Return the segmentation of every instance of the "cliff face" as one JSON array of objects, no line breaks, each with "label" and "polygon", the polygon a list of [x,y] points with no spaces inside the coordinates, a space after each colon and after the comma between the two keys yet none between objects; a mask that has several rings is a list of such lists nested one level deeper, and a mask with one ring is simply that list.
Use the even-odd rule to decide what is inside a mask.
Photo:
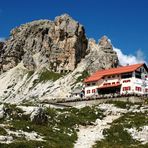
[{"label": "cliff face", "polygon": [[4,42],[0,42],[0,49],[1,51],[4,45]]},{"label": "cliff face", "polygon": [[14,67],[22,61],[25,67],[30,70],[34,70],[40,67],[45,67],[53,71],[58,72],[69,71],[73,71],[81,60],[81,59],[85,57],[86,53],[87,45],[87,40],[85,35],[85,31],[82,25],[75,21],[69,16],[67,14],[57,17],[56,17],[54,21],[42,20],[32,22],[21,26],[12,30],[10,39],[6,43],[3,49],[4,53],[1,55],[3,63],[2,64],[3,71],[6,71]]},{"label": "cliff face", "polygon": [[[117,55],[113,50],[112,45],[106,36],[102,37],[97,44],[92,38],[91,40],[86,38],[84,27],[80,24],[67,15],[61,15],[63,16],[56,17],[54,21],[44,20],[35,21],[21,26],[12,30],[10,38],[4,43],[0,44],[1,49],[0,64],[0,69],[2,73],[0,76],[0,102],[3,101],[7,102],[16,103],[26,100],[32,100],[59,99],[64,98],[70,96],[71,92],[77,88],[83,88],[83,79],[86,72],[91,73],[95,72],[96,70],[109,68],[118,66],[118,59]],[[60,76],[55,73],[51,73],[51,71],[60,73],[64,73],[64,75]]]},{"label": "cliff face", "polygon": [[92,73],[98,70],[99,69],[106,69],[110,68],[117,67],[119,62],[118,59],[116,52],[114,51],[112,45],[109,40],[106,36],[103,36],[99,41],[99,43],[96,43],[96,41],[92,39],[90,39],[88,45],[88,49],[90,52],[89,56],[87,57],[89,58],[85,58],[89,64],[87,68],[90,73]]}]

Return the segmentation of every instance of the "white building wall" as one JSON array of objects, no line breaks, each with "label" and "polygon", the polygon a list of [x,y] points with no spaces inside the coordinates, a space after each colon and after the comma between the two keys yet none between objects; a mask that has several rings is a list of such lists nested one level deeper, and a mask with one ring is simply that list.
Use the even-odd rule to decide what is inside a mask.
[{"label": "white building wall", "polygon": [[[129,93],[127,94],[131,93],[129,94],[134,93],[134,88],[133,81],[133,77],[131,78],[121,79],[120,83],[121,83],[120,95],[121,94],[126,94]],[[126,90],[127,86],[129,88],[130,89]]]},{"label": "white building wall", "polygon": [[[95,95],[96,95],[98,94],[97,90],[98,86],[96,85],[94,86],[89,86],[85,87],[85,97],[89,97]],[[95,90],[95,92],[92,91]],[[88,92],[89,92],[89,93],[88,94]]]},{"label": "white building wall", "polygon": [[110,83],[110,85],[114,85],[115,84],[113,83],[118,84],[116,83],[121,81],[121,79],[120,75],[115,75],[117,76],[108,76],[111,78],[105,77],[102,82],[99,86],[100,87],[104,86],[104,83]]},{"label": "white building wall", "polygon": [[[148,81],[140,79],[133,77],[132,78],[122,79],[121,82],[122,86],[121,84],[121,89],[120,93],[123,94],[130,93],[134,94],[132,93],[141,94],[148,94],[148,92],[145,92],[148,87]],[[130,87],[130,90],[126,91],[122,91],[124,90],[122,89],[126,87]],[[124,83],[122,83],[126,80],[130,80],[130,82]],[[140,90],[137,89],[138,87],[139,89]]]},{"label": "white building wall", "polygon": [[[135,93],[138,94],[144,94],[145,92],[145,87],[141,84],[143,84],[143,80],[142,79],[134,78],[134,82],[133,82],[135,90]],[[141,90],[136,90],[136,86],[137,87],[141,88]]]},{"label": "white building wall", "polygon": [[[97,82],[94,83],[96,84],[94,85],[91,84],[95,82],[90,82],[90,86],[85,85],[85,96],[88,97],[86,96],[91,96],[97,94],[98,94],[97,89],[99,87],[105,86],[104,85],[104,83],[109,83],[109,85],[113,85],[118,83],[117,82],[121,84],[120,94],[134,94],[132,93],[141,94],[148,94],[148,74],[144,68],[145,67],[142,67],[138,69],[138,71],[142,71],[142,79],[136,78],[135,77],[135,72],[132,73],[133,77],[131,78],[126,78],[122,79],[120,74],[112,76],[107,76]],[[127,87],[131,88],[129,90],[125,90],[126,86]],[[136,90],[136,86],[137,88],[141,88],[141,90]],[[94,89],[96,90],[94,94],[92,91]],[[86,93],[88,92],[89,89],[90,91],[90,93]],[[147,88],[147,93],[146,91]]]}]

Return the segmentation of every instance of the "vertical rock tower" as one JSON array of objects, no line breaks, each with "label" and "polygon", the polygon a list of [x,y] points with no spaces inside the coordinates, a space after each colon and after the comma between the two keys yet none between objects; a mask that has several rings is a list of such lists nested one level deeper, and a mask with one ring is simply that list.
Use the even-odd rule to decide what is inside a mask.
[{"label": "vertical rock tower", "polygon": [[16,66],[18,63],[23,62],[24,66],[29,70],[35,70],[41,67],[45,67],[50,70],[57,72],[72,71],[76,68],[81,59],[85,57],[88,43],[85,35],[85,31],[83,26],[74,20],[69,16],[69,15],[65,14],[58,17],[56,17],[54,21],[44,20],[34,21],[20,26],[12,30],[10,38],[5,42],[5,46],[3,48],[3,53],[1,53],[2,65],[1,70],[6,71]]},{"label": "vertical rock tower", "polygon": [[87,69],[90,73],[92,73],[98,70],[99,69],[106,69],[116,67],[118,66],[119,62],[117,55],[117,54],[113,49],[113,47],[110,41],[107,36],[103,36],[99,41],[97,44],[96,41],[94,39],[90,39],[88,43],[88,50],[90,53],[88,54],[90,55],[85,58],[87,62],[88,63],[90,64],[88,66]]}]

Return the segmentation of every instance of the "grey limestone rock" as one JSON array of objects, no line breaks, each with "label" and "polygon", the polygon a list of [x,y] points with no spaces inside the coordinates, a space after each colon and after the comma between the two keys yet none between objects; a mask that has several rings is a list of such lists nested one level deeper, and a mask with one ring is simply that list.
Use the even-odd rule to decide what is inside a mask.
[{"label": "grey limestone rock", "polygon": [[4,105],[2,105],[4,104],[0,105],[0,119],[4,118],[5,113],[4,109]]},{"label": "grey limestone rock", "polygon": [[[85,33],[84,27],[80,24],[74,20],[69,16],[69,15],[65,14],[58,17],[56,17],[54,21],[44,20],[34,21],[20,26],[12,30],[11,33],[10,38],[5,42],[5,46],[3,48],[4,53],[2,62],[2,66],[1,68],[4,72],[16,66],[18,63],[23,62],[24,66],[29,70],[35,70],[40,67],[45,67],[52,71],[59,72],[66,70],[67,71],[73,71],[77,66],[77,65],[86,54],[87,44],[87,39]],[[35,57],[38,56],[38,58]]]},{"label": "grey limestone rock", "polygon": [[[23,101],[24,100],[44,100],[61,99],[70,96],[72,91],[77,88],[83,87],[83,78],[86,73],[92,73],[100,69],[105,69],[114,67],[118,66],[118,58],[109,39],[104,35],[97,44],[94,39],[87,39],[84,28],[81,24],[74,20],[69,16],[70,15],[65,14],[60,16],[56,17],[54,21],[46,20],[40,20],[31,22],[20,26],[12,30],[11,33],[10,38],[0,45],[0,69],[2,74],[0,76],[0,83],[1,87],[0,92],[0,98],[5,101],[14,103]],[[64,72],[64,75],[60,75],[60,77],[54,81],[50,78],[46,81],[40,81],[41,74],[45,68],[48,71],[52,71],[61,73]],[[37,112],[33,114],[31,119],[39,122],[41,117],[35,114],[39,112]],[[33,119],[35,115],[37,119]]]},{"label": "grey limestone rock", "polygon": [[92,73],[100,69],[106,69],[116,67],[118,66],[119,62],[116,52],[114,51],[112,45],[109,40],[106,36],[103,36],[100,40],[98,44],[94,41],[96,40],[90,39],[88,45],[88,49],[90,53],[89,54],[85,59],[87,61],[88,65],[87,70],[91,73]]},{"label": "grey limestone rock", "polygon": [[31,113],[30,120],[35,123],[38,124],[46,123],[48,119],[44,109],[41,107],[40,107],[36,109]]}]

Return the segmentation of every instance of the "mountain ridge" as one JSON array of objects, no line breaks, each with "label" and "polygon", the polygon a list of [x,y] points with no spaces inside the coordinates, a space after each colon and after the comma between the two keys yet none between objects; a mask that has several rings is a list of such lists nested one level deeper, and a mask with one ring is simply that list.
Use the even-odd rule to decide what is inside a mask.
[{"label": "mountain ridge", "polygon": [[9,39],[3,43],[3,47],[0,51],[0,66],[1,70],[0,81],[1,88],[0,93],[0,101],[8,102],[13,103],[18,103],[27,100],[33,101],[40,100],[49,99],[47,100],[56,99],[68,98],[71,94],[76,88],[83,88],[83,81],[85,73],[92,73],[99,69],[104,69],[118,66],[119,62],[117,55],[115,51],[113,51],[113,47],[109,40],[106,36],[103,36],[97,44],[93,39],[88,39],[86,35],[84,26],[80,24],[68,15],[65,14],[60,16],[56,17],[54,21],[46,20],[32,21],[34,22],[27,23],[16,28],[11,31],[11,34]]}]

